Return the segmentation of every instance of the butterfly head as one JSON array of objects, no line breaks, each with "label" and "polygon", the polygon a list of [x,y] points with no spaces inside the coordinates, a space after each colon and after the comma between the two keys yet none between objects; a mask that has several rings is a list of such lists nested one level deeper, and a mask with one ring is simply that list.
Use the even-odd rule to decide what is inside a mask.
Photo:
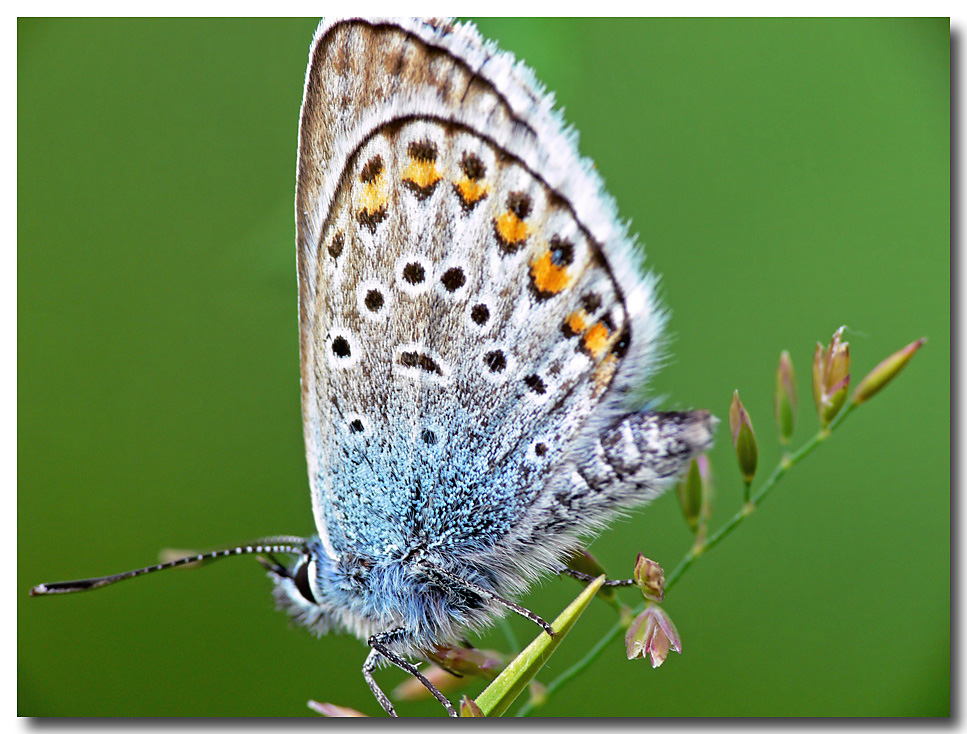
[{"label": "butterfly head", "polygon": [[300,554],[288,565],[281,564],[274,556],[264,556],[260,559],[274,585],[273,593],[280,608],[286,611],[296,622],[309,628],[314,633],[320,635],[341,624],[341,610],[339,586],[326,582],[334,579],[337,572],[337,563],[324,550],[318,538],[307,539]]}]

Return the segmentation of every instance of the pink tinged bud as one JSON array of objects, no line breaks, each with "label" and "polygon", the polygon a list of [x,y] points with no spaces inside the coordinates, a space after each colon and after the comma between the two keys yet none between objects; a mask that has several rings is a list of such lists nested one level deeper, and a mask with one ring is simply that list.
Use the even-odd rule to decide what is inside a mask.
[{"label": "pink tinged bud", "polygon": [[757,468],[757,444],[750,418],[743,405],[736,389],[731,403],[729,414],[732,439],[741,473],[747,485],[752,482]]},{"label": "pink tinged bud", "polygon": [[484,717],[485,715],[477,703],[472,699],[465,695],[461,699],[459,706],[459,711],[460,717]]},{"label": "pink tinged bud", "polygon": [[335,705],[330,703],[322,703],[311,700],[308,703],[308,707],[320,715],[333,718],[352,717],[366,717],[366,715],[354,709]]},{"label": "pink tinged bud", "polygon": [[633,575],[633,579],[647,600],[659,602],[663,600],[665,578],[662,567],[657,563],[639,553],[637,557]]},{"label": "pink tinged bud", "polygon": [[[431,665],[422,671],[423,675],[438,689],[443,692],[451,691],[468,685],[472,680],[465,677],[457,677],[446,671],[437,665]],[[417,679],[410,676],[397,686],[391,694],[394,699],[404,701],[416,701],[429,699],[432,695],[424,685]]]},{"label": "pink tinged bud", "polygon": [[[428,659],[435,662],[422,671],[424,676],[440,690],[446,692],[460,689],[472,683],[474,677],[481,677],[492,681],[505,667],[505,658],[496,651],[454,646],[450,647],[439,646],[428,655]],[[426,687],[414,677],[408,677],[392,691],[392,695],[396,700],[414,701],[428,699],[431,695]]]},{"label": "pink tinged bud", "polygon": [[659,667],[665,660],[670,650],[680,653],[682,649],[681,640],[676,628],[664,610],[656,605],[650,605],[631,624],[625,638],[627,658],[630,659],[650,657],[653,669]]},{"label": "pink tinged bud", "polygon": [[699,518],[702,511],[703,499],[703,482],[698,461],[701,456],[690,461],[688,470],[676,486],[676,491],[683,514],[692,532],[697,532]]},{"label": "pink tinged bud", "polygon": [[921,338],[886,358],[865,376],[856,389],[853,396],[853,403],[861,404],[875,395],[903,370],[916,352],[925,342],[926,338]]},{"label": "pink tinged bud", "polygon": [[431,659],[443,668],[461,675],[467,675],[483,677],[489,679],[495,678],[504,668],[505,660],[502,654],[496,651],[454,646],[445,647],[439,646],[432,652]]},{"label": "pink tinged bud", "polygon": [[846,400],[850,381],[849,366],[850,368],[849,343],[841,341],[845,326],[839,328],[833,335],[829,346],[824,348],[818,343],[814,354],[813,371],[813,395],[822,428],[826,428],[839,412]]},{"label": "pink tinged bud", "polygon": [[775,409],[775,415],[780,441],[783,445],[787,445],[791,439],[795,424],[798,408],[798,400],[795,376],[791,360],[788,351],[782,351],[776,376],[776,384],[774,405]]}]

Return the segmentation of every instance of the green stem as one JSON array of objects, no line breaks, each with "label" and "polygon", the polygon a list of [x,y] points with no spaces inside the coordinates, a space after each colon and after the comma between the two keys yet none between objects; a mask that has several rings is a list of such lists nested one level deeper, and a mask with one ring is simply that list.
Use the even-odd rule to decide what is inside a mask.
[{"label": "green stem", "polygon": [[[567,669],[551,682],[547,686],[541,703],[543,704],[549,696],[585,670],[617,636],[620,636],[624,629],[624,625],[619,622],[589,650],[582,659]],[[514,716],[521,717],[530,715],[536,707],[532,701],[527,701],[520,707]]]},{"label": "green stem", "polygon": [[[697,543],[690,549],[672,572],[666,577],[665,590],[669,590],[697,558],[716,545],[730,533],[761,504],[766,496],[790,468],[806,457],[832,433],[858,405],[850,401],[830,424],[816,434],[794,453],[785,455],[756,493],[722,526],[703,543]],[[625,626],[620,621],[605,633],[583,658],[567,669],[547,685],[542,704],[548,700],[553,693],[587,669],[611,643],[623,633]],[[517,711],[516,716],[528,716],[536,707],[530,700]],[[640,614],[644,609],[644,603],[633,611],[633,616]]]}]

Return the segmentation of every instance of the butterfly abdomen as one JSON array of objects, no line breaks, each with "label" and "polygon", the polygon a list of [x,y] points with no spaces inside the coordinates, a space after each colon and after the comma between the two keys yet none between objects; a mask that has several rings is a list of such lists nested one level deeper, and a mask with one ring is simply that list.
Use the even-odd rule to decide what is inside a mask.
[{"label": "butterfly abdomen", "polygon": [[626,496],[633,503],[647,501],[657,492],[662,491],[667,483],[676,480],[692,457],[710,448],[717,419],[706,411],[678,412],[653,412],[649,411],[630,415],[600,437],[593,449],[578,466],[578,472],[591,493],[621,500]]}]

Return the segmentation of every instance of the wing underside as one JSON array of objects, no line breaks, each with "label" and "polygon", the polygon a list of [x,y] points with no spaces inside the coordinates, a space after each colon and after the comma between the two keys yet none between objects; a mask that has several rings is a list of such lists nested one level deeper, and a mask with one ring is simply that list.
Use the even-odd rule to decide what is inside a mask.
[{"label": "wing underside", "polygon": [[[303,397],[307,451],[317,522],[331,549],[393,554],[417,542],[454,546],[478,543],[483,527],[491,538],[510,528],[593,421],[642,373],[662,322],[651,301],[651,281],[641,278],[632,248],[602,198],[599,181],[576,155],[575,146],[526,70],[464,28],[415,24],[373,34],[372,22],[348,21],[320,27],[311,57],[301,124],[297,209]],[[426,57],[435,44],[449,52]],[[561,178],[568,166],[582,175]]]}]

